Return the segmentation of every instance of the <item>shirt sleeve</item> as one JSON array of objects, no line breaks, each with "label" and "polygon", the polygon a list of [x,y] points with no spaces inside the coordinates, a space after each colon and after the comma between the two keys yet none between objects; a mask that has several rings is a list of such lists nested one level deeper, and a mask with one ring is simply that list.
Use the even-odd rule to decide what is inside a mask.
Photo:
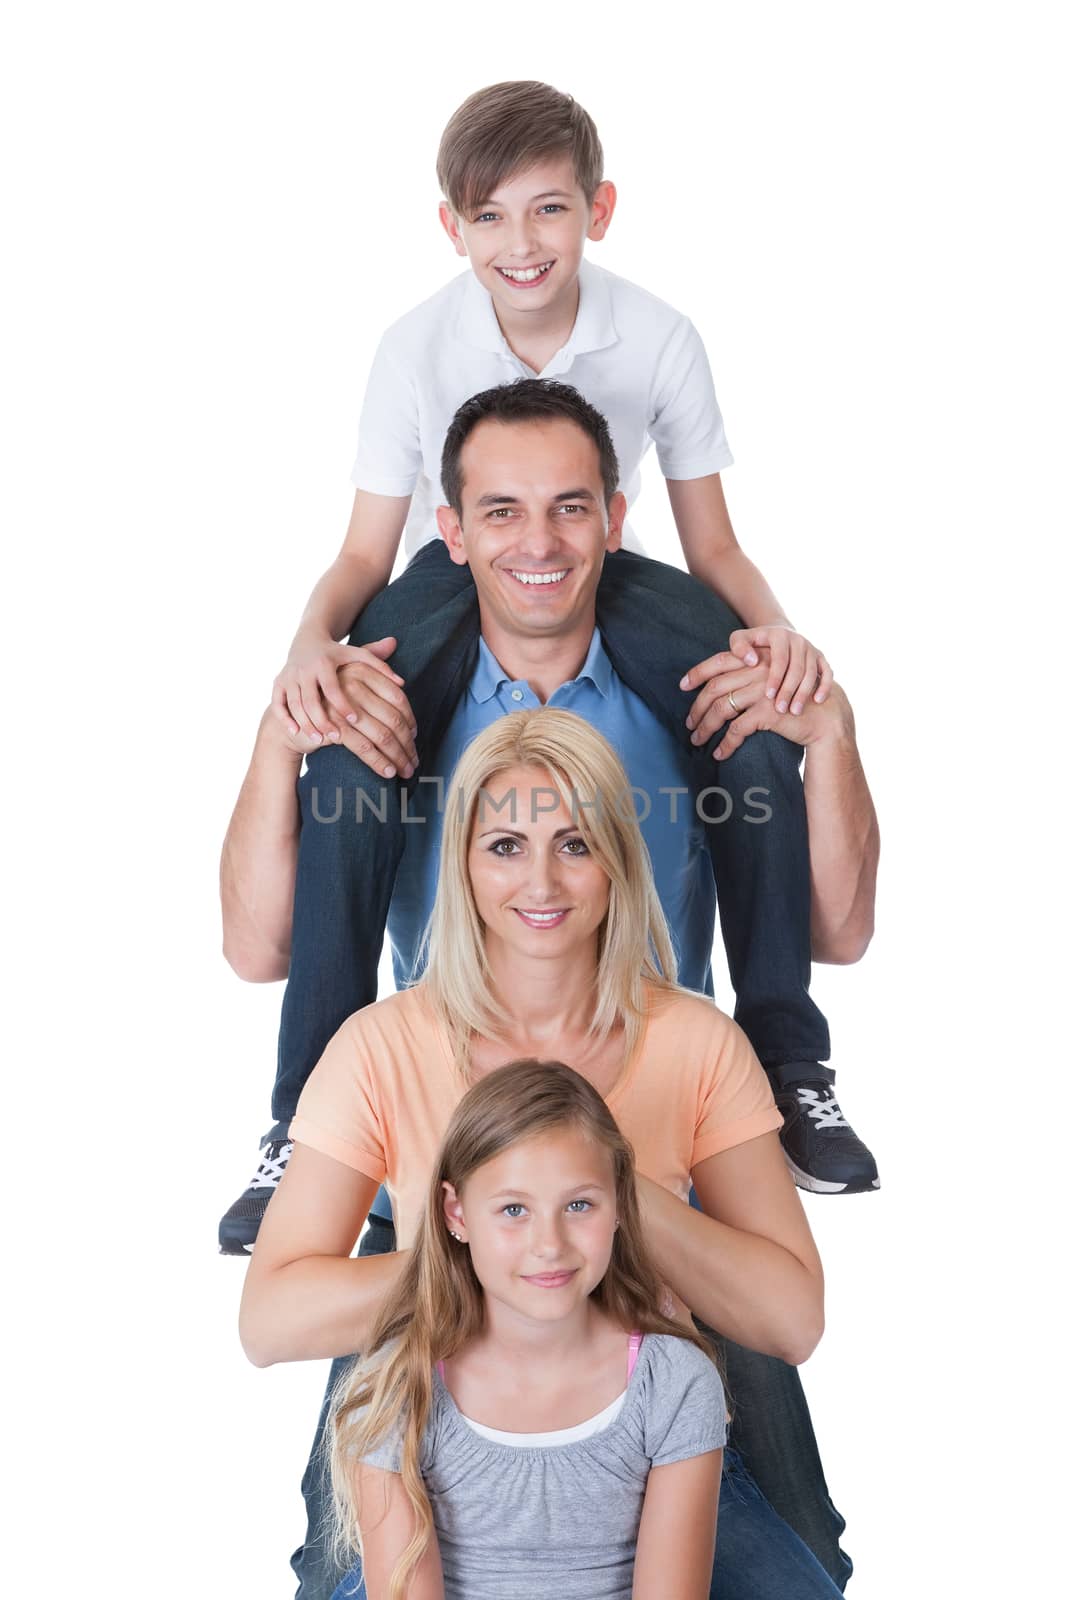
[{"label": "shirt sleeve", "polygon": [[715,1034],[706,1053],[699,1095],[699,1107],[691,1159],[692,1168],[709,1157],[781,1127],[783,1119],[775,1104],[769,1082],[746,1036],[737,1024],[714,1009],[712,1024]]},{"label": "shirt sleeve", "polygon": [[358,444],[351,480],[356,488],[383,495],[402,496],[413,492],[421,472],[422,458],[417,391],[404,354],[390,329],[379,345],[372,365],[360,418]]},{"label": "shirt sleeve", "polygon": [[328,1155],[381,1184],[386,1175],[383,1125],[377,1080],[361,1034],[360,1012],[347,1019],[330,1041],[302,1091],[288,1137]]},{"label": "shirt sleeve", "polygon": [[723,1383],[714,1363],[694,1345],[675,1336],[648,1336],[657,1340],[650,1376],[651,1387],[646,1422],[645,1451],[653,1466],[661,1466],[724,1448],[727,1435],[727,1410]]},{"label": "shirt sleeve", "polygon": [[733,458],[726,439],[706,352],[699,334],[687,318],[682,318],[660,354],[651,397],[649,432],[654,441],[662,473],[666,478],[687,480],[707,476],[732,465]]}]

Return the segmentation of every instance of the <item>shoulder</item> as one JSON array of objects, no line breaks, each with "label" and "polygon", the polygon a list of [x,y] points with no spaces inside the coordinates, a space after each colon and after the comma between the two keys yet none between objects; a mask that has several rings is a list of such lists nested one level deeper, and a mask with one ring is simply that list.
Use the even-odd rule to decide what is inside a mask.
[{"label": "shoulder", "polygon": [[440,337],[454,325],[456,314],[470,286],[472,275],[469,268],[451,280],[434,294],[391,323],[382,336],[378,353],[406,367],[418,362],[427,364],[430,338]]},{"label": "shoulder", "polygon": [[649,982],[645,985],[648,1021],[648,1039],[673,1037],[682,1042],[701,1043],[720,1049],[735,1038],[740,1031],[734,1021],[707,997],[685,989],[671,988]]},{"label": "shoulder", "polygon": [[641,286],[589,262],[589,269],[595,276],[597,282],[604,284],[609,296],[614,315],[622,314],[640,325],[666,335],[681,326],[690,326],[689,319],[669,303]]},{"label": "shoulder", "polygon": [[341,1027],[341,1034],[346,1034],[360,1049],[369,1046],[379,1047],[394,1042],[427,1044],[436,1027],[435,1015],[427,997],[424,984],[420,982],[361,1009],[350,1016]]},{"label": "shoulder", "polygon": [[643,1341],[640,1357],[642,1377],[640,1398],[652,1447],[668,1441],[667,1430],[674,1425],[680,1430],[708,1440],[707,1448],[717,1448],[723,1440],[727,1414],[725,1388],[715,1362],[690,1340],[673,1335],[647,1334]]}]

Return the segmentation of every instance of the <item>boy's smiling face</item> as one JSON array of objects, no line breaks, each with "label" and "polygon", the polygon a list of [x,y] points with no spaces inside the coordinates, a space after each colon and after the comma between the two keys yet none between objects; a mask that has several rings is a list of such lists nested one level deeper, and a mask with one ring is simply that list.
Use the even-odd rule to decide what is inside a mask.
[{"label": "boy's smiling face", "polygon": [[585,240],[603,238],[615,207],[615,189],[609,181],[602,182],[589,205],[575,177],[570,158],[549,158],[499,184],[493,193],[459,216],[444,201],[440,208],[441,221],[458,254],[468,257],[475,275],[492,296],[499,317],[510,325],[520,317],[562,309],[574,317],[578,276]]}]

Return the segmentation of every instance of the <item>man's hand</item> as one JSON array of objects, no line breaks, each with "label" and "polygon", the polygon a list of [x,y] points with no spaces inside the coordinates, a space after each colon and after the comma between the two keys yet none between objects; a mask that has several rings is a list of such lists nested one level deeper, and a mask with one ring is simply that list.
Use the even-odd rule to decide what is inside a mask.
[{"label": "man's hand", "polygon": [[801,714],[780,713],[774,703],[757,686],[735,693],[736,703],[749,702],[741,713],[731,720],[713,754],[715,760],[726,760],[756,731],[772,731],[805,748],[828,741],[854,740],[854,722],[848,699],[838,684],[831,682],[829,695],[823,705],[810,701]]},{"label": "man's hand", "polygon": [[339,681],[339,670],[346,666],[355,667],[368,696],[374,695],[406,710],[408,718],[411,710],[401,690],[404,680],[387,666],[386,659],[396,649],[396,638],[388,637],[361,647],[337,644],[330,636],[308,635],[298,634],[284,668],[273,683],[272,707],[289,734],[303,734],[316,749],[323,741],[341,742],[341,724],[358,725],[362,713],[351,704]]},{"label": "man's hand", "polygon": [[811,698],[818,704],[825,701],[833,679],[832,671],[824,657],[807,639],[786,624],[775,623],[759,627],[735,630],[730,636],[729,653],[749,667],[758,662],[756,647],[768,649],[771,658],[765,693],[782,713],[790,709],[797,716]]}]

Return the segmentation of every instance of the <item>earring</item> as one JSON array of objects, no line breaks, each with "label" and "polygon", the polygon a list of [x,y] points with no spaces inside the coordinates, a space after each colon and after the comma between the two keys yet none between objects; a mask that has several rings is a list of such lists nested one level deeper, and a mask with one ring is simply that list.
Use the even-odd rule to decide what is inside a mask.
[{"label": "earring", "polygon": [[614,1230],[619,1228],[619,1220],[618,1218],[614,1220]]},{"label": "earring", "polygon": [[449,1229],[451,1237],[452,1237],[459,1242],[463,1242],[462,1237],[457,1231]]}]

